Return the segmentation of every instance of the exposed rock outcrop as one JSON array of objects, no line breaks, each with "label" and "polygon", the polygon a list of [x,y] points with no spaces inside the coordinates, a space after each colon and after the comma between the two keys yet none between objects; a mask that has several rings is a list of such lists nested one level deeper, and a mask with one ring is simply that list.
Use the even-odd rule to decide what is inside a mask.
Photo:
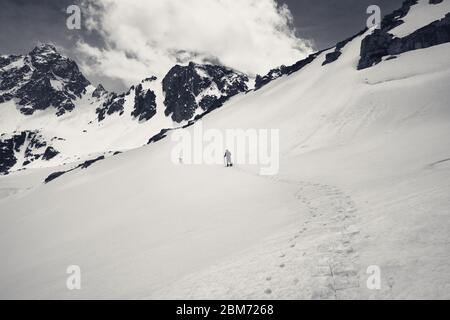
[{"label": "exposed rock outcrop", "polygon": [[136,118],[140,121],[146,121],[151,119],[156,113],[156,97],[155,93],[151,90],[143,90],[142,84],[136,85],[135,91],[134,108],[130,115]]},{"label": "exposed rock outcrop", "polygon": [[192,63],[186,66],[177,65],[172,68],[164,78],[162,82],[162,87],[165,94],[165,98],[164,103],[166,108],[165,111],[166,116],[171,116],[172,120],[178,123],[192,119],[196,114],[214,109],[220,106],[231,97],[237,94],[248,90],[247,82],[250,80],[246,75],[225,67],[216,65],[203,65]]},{"label": "exposed rock outcrop", "polygon": [[59,54],[54,46],[47,44],[36,47],[27,56],[4,56],[0,58],[0,103],[15,99],[20,107],[20,111],[26,115],[31,115],[37,110],[44,110],[50,107],[54,107],[58,116],[71,111],[75,108],[74,101],[79,98],[86,92],[86,88],[90,83],[82,74],[79,70],[77,64],[73,61]]},{"label": "exposed rock outcrop", "polygon": [[299,61],[292,65],[288,66],[283,65],[277,68],[271,70],[264,76],[257,75],[255,82],[255,90],[259,89],[270,82],[276,79],[286,75],[290,75],[293,73],[298,71],[313,61],[319,54],[324,50],[317,52],[310,55],[306,58]]},{"label": "exposed rock outcrop", "polygon": [[[409,0],[404,2],[402,8],[387,16],[382,20],[381,29],[377,29],[370,35],[362,40],[360,58],[358,65],[359,70],[370,67],[382,61],[383,57],[393,56],[410,51],[429,47],[445,43],[450,42],[450,13],[447,13],[443,19],[434,22],[417,30],[410,34],[402,38],[398,38],[388,32],[404,22],[400,19],[407,14],[411,6],[417,3],[417,0]],[[430,5],[440,3],[440,1],[430,1]]]},{"label": "exposed rock outcrop", "polygon": [[39,131],[35,130],[36,131],[27,131],[15,132],[11,134],[2,134],[0,137],[0,174],[6,174],[18,163],[19,159],[23,159],[23,163],[20,163],[21,166],[26,166],[37,160],[41,160],[46,161],[50,160],[60,153],[52,146],[48,145],[52,142],[49,142],[41,135]]}]

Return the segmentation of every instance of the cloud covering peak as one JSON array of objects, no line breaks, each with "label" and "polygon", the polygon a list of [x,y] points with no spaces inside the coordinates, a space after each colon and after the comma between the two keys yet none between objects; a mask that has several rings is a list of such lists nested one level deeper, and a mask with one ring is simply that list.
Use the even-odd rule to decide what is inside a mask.
[{"label": "cloud covering peak", "polygon": [[291,13],[286,5],[279,5],[273,0],[138,0],[128,1],[102,0],[100,4],[93,0],[83,0],[85,25],[90,29],[100,34],[105,44],[101,48],[82,41],[77,44],[78,51],[87,57],[83,66],[84,71],[88,74],[95,74],[122,80],[127,86],[150,75],[163,76],[174,64],[192,61],[202,63],[214,61],[252,75],[265,73],[273,67],[283,64],[289,64],[301,59],[313,51],[310,42],[297,37],[293,26]]}]

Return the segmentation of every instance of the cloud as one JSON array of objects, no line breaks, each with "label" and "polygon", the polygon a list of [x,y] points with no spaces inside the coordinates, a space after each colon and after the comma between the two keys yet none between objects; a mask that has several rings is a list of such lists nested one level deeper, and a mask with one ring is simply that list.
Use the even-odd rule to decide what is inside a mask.
[{"label": "cloud", "polygon": [[84,42],[79,42],[76,49],[87,58],[83,66],[86,73],[99,74],[122,80],[125,84],[130,85],[150,75],[161,77],[176,63],[185,63],[189,61],[204,62],[218,61],[227,66],[252,75],[266,73],[269,69],[282,64],[291,64],[312,52],[311,43],[297,37],[293,26],[291,13],[286,5],[279,5],[273,0],[136,0],[130,1],[102,0],[100,5],[97,0],[83,0],[83,14],[86,26],[101,35],[105,44],[100,48]]}]

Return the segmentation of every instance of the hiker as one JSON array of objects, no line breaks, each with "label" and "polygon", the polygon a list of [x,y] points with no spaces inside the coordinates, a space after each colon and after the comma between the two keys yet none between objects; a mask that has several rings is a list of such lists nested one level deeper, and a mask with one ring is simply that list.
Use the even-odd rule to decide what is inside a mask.
[{"label": "hiker", "polygon": [[227,149],[226,148],[224,156],[226,164],[226,167],[232,167],[233,165],[231,159],[231,152]]}]

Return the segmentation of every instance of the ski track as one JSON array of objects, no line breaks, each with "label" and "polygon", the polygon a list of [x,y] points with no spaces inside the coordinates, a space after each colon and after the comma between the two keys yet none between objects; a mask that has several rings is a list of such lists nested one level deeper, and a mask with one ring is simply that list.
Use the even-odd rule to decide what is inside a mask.
[{"label": "ski track", "polygon": [[[163,289],[150,298],[162,298],[217,299],[313,299],[328,300],[361,298],[359,255],[355,248],[361,233],[355,226],[357,218],[357,210],[352,198],[336,187],[324,184],[287,179],[275,176],[261,176],[243,169],[234,167],[237,171],[273,181],[297,186],[298,188],[294,195],[299,202],[303,220],[291,232],[278,235],[262,244],[252,255],[244,254],[230,262],[226,262],[182,279],[168,288]],[[211,292],[213,282],[218,289]],[[306,208],[307,214],[303,214]]]}]

